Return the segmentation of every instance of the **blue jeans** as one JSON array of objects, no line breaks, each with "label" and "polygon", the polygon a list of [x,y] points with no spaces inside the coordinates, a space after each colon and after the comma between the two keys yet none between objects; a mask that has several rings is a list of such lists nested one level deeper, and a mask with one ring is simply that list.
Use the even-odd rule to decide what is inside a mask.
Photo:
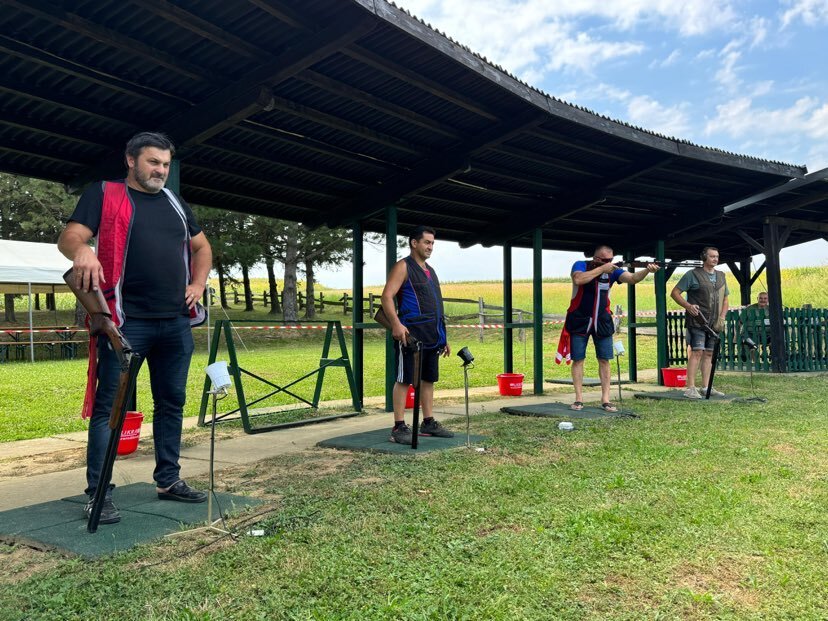
[{"label": "blue jeans", "polygon": [[[183,316],[171,319],[144,319],[128,318],[120,329],[130,345],[148,364],[154,405],[153,414],[153,436],[156,465],[153,477],[159,487],[166,487],[179,480],[179,457],[187,377],[194,346],[189,318]],[[106,337],[98,339],[98,382],[93,413],[89,424],[87,455],[87,495],[93,495],[100,477],[110,433],[108,423],[120,376],[120,366],[116,355],[109,345],[109,341]]]}]

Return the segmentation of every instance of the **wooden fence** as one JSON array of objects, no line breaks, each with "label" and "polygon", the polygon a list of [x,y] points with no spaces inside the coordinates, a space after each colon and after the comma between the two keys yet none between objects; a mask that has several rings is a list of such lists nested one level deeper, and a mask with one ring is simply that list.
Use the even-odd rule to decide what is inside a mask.
[{"label": "wooden fence", "polygon": [[[751,370],[770,373],[771,367],[770,344],[770,321],[766,310],[754,308],[728,311],[722,338],[718,368],[726,370]],[[784,308],[783,317],[788,371],[828,371],[828,309],[796,308]],[[673,366],[684,366],[687,362],[687,350],[684,335],[684,311],[670,311],[668,315],[668,365]],[[752,352],[744,344],[745,338],[750,338],[758,347]]]}]

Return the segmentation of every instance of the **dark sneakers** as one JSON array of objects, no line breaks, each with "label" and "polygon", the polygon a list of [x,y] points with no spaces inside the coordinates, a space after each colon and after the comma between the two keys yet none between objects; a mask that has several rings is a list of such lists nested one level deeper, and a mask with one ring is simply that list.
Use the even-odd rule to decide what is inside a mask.
[{"label": "dark sneakers", "polygon": [[158,498],[164,500],[170,500],[189,503],[198,503],[205,502],[208,496],[206,492],[199,491],[192,488],[183,480],[179,480],[171,486],[165,491],[157,491]]},{"label": "dark sneakers", "polygon": [[454,437],[454,433],[448,430],[440,423],[436,419],[432,419],[430,422],[422,424],[418,430],[420,435],[445,438],[450,438]]},{"label": "dark sneakers", "polygon": [[[112,524],[120,522],[121,518],[119,511],[115,506],[113,502],[110,498],[106,498],[103,503],[99,520],[99,524]],[[91,498],[84,507],[84,513],[87,519],[87,520],[91,517],[93,502]]]},{"label": "dark sneakers", "polygon": [[411,427],[405,424],[391,430],[391,434],[390,441],[401,444],[411,445],[413,436]]}]

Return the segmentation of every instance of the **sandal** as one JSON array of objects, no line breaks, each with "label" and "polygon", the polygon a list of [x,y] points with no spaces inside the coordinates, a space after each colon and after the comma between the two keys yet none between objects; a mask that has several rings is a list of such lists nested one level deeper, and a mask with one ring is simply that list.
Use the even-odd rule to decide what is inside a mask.
[{"label": "sandal", "polygon": [[574,401],[570,407],[571,410],[575,411],[579,411],[583,410],[584,405],[583,402],[579,401]]},{"label": "sandal", "polygon": [[601,408],[606,412],[610,413],[614,413],[618,412],[618,408],[613,404],[609,402],[604,402],[606,403],[602,403]]}]

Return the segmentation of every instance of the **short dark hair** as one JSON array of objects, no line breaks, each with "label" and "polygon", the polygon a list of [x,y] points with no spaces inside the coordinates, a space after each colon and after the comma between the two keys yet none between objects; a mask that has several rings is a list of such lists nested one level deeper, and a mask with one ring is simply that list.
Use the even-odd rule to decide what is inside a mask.
[{"label": "short dark hair", "polygon": [[411,246],[412,241],[418,240],[422,239],[422,238],[425,233],[429,233],[436,236],[436,232],[432,227],[421,225],[414,228],[409,235],[408,239],[409,243],[409,246]]},{"label": "short dark hair", "polygon": [[600,244],[595,247],[593,251],[593,256],[597,255],[600,251],[606,249],[614,253],[614,251],[612,247],[606,244]]},{"label": "short dark hair", "polygon": [[173,143],[169,137],[162,133],[158,132],[141,132],[136,134],[126,143],[125,154],[130,157],[137,158],[145,147],[154,147],[163,150],[170,150],[171,156],[175,156],[175,148]]},{"label": "short dark hair", "polygon": [[706,261],[708,253],[712,250],[713,251],[719,252],[719,248],[712,246],[706,246],[702,249],[700,257],[702,261]]}]

